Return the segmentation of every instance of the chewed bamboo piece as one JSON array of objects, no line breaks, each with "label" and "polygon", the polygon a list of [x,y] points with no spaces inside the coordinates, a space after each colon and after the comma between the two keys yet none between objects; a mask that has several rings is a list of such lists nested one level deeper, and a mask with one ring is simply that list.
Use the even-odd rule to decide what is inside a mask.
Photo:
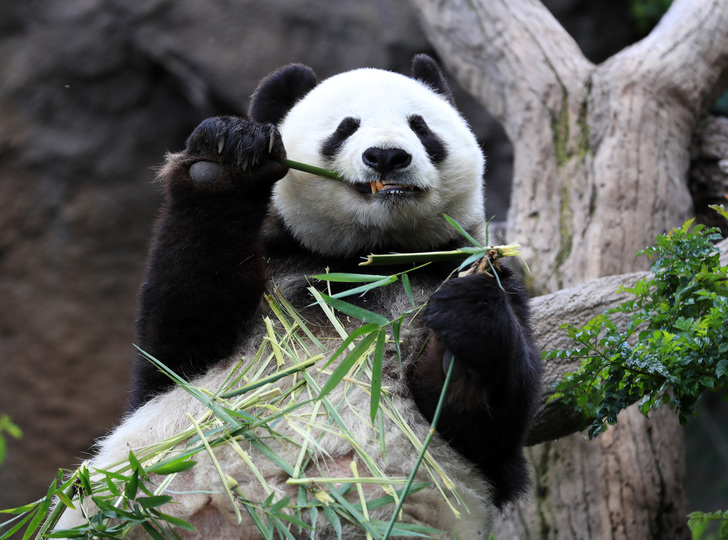
[{"label": "chewed bamboo piece", "polygon": [[499,258],[516,256],[520,256],[520,244],[516,243],[511,244],[485,247],[481,248],[475,247],[467,247],[455,250],[447,251],[421,252],[407,253],[373,254],[368,255],[366,260],[359,264],[361,266],[370,266],[415,263],[449,261],[466,260],[472,257],[479,259],[487,259],[494,263]]}]

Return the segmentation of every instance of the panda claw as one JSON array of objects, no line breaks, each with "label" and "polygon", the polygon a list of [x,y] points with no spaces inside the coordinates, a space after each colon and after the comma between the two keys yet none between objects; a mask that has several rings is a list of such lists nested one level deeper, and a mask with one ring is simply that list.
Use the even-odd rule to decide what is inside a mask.
[{"label": "panda claw", "polygon": [[275,141],[275,131],[271,130],[269,137],[268,154],[272,153]]},{"label": "panda claw", "polygon": [[217,140],[217,144],[218,154],[222,154],[224,148],[225,142],[225,140],[224,135],[220,135]]}]

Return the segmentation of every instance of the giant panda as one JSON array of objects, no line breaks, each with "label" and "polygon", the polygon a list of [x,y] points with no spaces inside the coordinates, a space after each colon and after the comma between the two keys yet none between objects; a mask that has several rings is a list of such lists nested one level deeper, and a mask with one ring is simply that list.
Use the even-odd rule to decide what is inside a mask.
[{"label": "giant panda", "polygon": [[[251,358],[266,334],[264,294],[277,288],[322,337],[336,334],[311,297],[310,285],[329,292],[338,285],[310,278],[328,272],[372,272],[358,265],[366,254],[454,249],[467,242],[442,216],[447,213],[475,238],[484,238],[483,155],[467,123],[456,110],[449,87],[434,59],[419,54],[413,61],[411,77],[379,69],[356,69],[319,82],[311,68],[298,64],[285,66],[262,80],[252,97],[248,119],[226,115],[204,120],[188,138],[184,151],[168,155],[159,175],[166,196],[153,235],[145,278],[141,287],[137,325],[139,347],[199,388],[216,389],[230,377],[231,365]],[[522,446],[540,393],[541,359],[533,340],[526,291],[508,268],[457,277],[457,263],[436,263],[408,273],[413,301],[427,305],[404,321],[400,334],[400,356],[390,342],[384,360],[382,385],[419,440],[426,437],[450,362],[457,362],[430,450],[459,494],[448,501],[434,485],[407,497],[398,521],[429,526],[442,532],[442,538],[488,538],[495,512],[525,494],[530,477]],[[90,467],[103,467],[183,430],[205,407],[144,357],[138,358],[129,414],[100,444]],[[183,536],[206,538],[259,538],[254,524],[244,511],[238,524],[214,466],[202,452],[195,467],[178,475],[165,491],[177,495],[165,511],[193,524],[199,532],[178,531]],[[406,435],[387,417],[374,426],[368,419],[370,395],[357,386],[349,386],[346,396],[336,388],[328,398],[347,401],[340,413],[357,445],[364,447],[387,476],[407,477],[418,453]],[[351,476],[350,462],[358,460],[353,443],[333,433],[321,434],[321,450],[303,473]],[[413,303],[404,287],[395,283],[346,300],[392,319]],[[264,501],[269,494],[227,446],[216,450],[217,459],[249,500]],[[278,498],[299,496],[282,469],[251,446],[244,448]],[[280,162],[285,157],[336,171],[344,181],[338,182],[288,168]],[[332,525],[320,516],[313,530],[290,526],[289,538],[337,538]],[[67,510],[58,527],[65,528],[80,523],[82,512]],[[343,538],[365,538],[361,527],[344,522]],[[394,507],[371,509],[370,519],[389,520]],[[323,385],[329,372],[309,369]],[[402,270],[375,268],[377,274]],[[416,481],[431,481],[422,471]],[[145,535],[141,528],[127,536]]]}]

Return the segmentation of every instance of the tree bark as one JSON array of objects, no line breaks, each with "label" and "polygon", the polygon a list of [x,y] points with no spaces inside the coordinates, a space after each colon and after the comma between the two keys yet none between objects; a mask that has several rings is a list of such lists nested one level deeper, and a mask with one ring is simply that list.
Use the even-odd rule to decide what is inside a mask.
[{"label": "tree bark", "polygon": [[[637,251],[654,242],[654,237],[689,218],[693,210],[687,179],[690,141],[696,121],[724,86],[728,75],[728,4],[723,0],[677,0],[650,35],[597,67],[587,60],[569,35],[538,0],[413,0],[430,40],[459,81],[500,120],[514,145],[514,175],[507,236],[523,243],[523,254],[532,269],[528,283],[533,291],[547,293],[588,279],[645,269],[647,260],[634,257]],[[577,435],[530,449],[537,474],[536,497],[517,507],[496,529],[496,537],[687,538],[687,506],[682,489],[684,452],[676,417],[662,413],[648,423],[631,407],[608,435],[588,444]]]},{"label": "tree bark", "polygon": [[694,133],[690,151],[691,160],[690,171],[690,190],[693,198],[697,218],[700,222],[710,226],[716,226],[722,229],[724,236],[728,235],[728,223],[715,212],[709,209],[709,205],[725,203],[728,195],[728,117],[718,117],[711,116],[701,119]]}]

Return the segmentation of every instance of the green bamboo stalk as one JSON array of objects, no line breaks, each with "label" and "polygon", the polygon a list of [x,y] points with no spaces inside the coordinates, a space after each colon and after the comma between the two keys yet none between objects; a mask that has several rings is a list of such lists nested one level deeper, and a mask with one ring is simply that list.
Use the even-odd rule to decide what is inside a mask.
[{"label": "green bamboo stalk", "polygon": [[366,260],[360,263],[359,266],[371,266],[431,262],[463,260],[478,255],[482,258],[487,257],[493,260],[505,257],[518,256],[520,247],[519,243],[511,243],[513,244],[484,247],[466,247],[459,249],[447,251],[420,252],[406,253],[374,254],[368,255]]},{"label": "green bamboo stalk", "polygon": [[287,167],[305,172],[325,178],[339,181],[343,181],[343,179],[339,174],[334,171],[322,168],[296,161],[285,158],[281,158],[281,163]]},{"label": "green bamboo stalk", "polygon": [[399,501],[390,521],[382,540],[388,540],[391,534],[404,502],[410,491],[417,472],[424,457],[428,447],[436,431],[436,427],[443,407],[447,390],[451,380],[456,360],[454,356],[447,371],[447,373],[433,418],[430,429],[424,443],[414,467],[409,477],[406,485],[401,494]]},{"label": "green bamboo stalk", "polygon": [[425,252],[403,253],[377,254],[372,254],[368,255],[366,260],[360,263],[359,266],[396,265],[396,264],[417,263],[446,261],[463,260],[475,254],[469,247],[463,250]]}]

